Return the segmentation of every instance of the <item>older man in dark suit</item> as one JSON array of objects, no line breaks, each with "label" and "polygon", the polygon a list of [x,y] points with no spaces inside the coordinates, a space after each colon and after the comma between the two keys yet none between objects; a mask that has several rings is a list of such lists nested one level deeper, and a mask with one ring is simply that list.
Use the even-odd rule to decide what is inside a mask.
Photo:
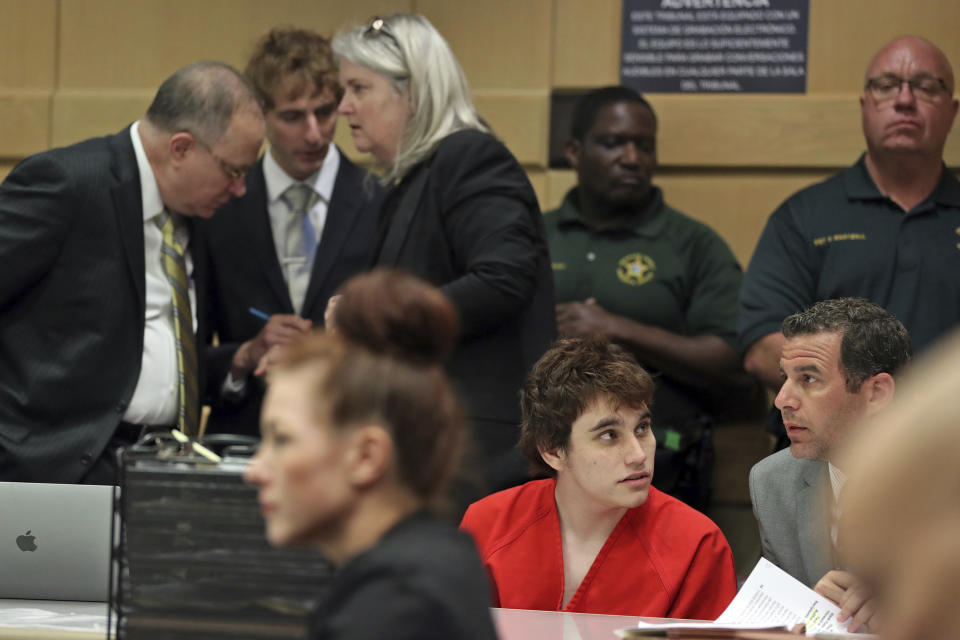
[{"label": "older man in dark suit", "polygon": [[265,131],[258,99],[245,78],[226,64],[200,61],[176,72],[161,85],[144,118],[119,133],[31,156],[15,167],[0,188],[0,397],[0,480],[113,483],[115,446],[136,440],[145,425],[176,427],[194,433],[199,419],[198,370],[194,332],[198,296],[202,298],[202,278],[195,277],[190,234],[193,218],[209,217],[232,197],[245,194],[244,174],[255,161]]},{"label": "older man in dark suit", "polygon": [[200,224],[199,242],[205,244],[210,286],[210,337],[215,333],[219,343],[205,349],[209,366],[208,391],[212,409],[206,431],[258,435],[263,386],[253,373],[266,351],[322,324],[327,301],[341,283],[369,267],[373,257],[381,188],[332,144],[341,90],[329,43],[315,32],[299,29],[274,29],[259,41],[245,71],[265,105],[266,133],[270,148],[246,179],[247,197],[228,203],[221,214]]}]

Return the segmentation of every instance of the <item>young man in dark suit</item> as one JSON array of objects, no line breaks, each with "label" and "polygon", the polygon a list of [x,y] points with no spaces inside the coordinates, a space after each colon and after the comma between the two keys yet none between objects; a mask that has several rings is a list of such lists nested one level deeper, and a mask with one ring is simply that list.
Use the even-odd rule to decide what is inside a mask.
[{"label": "young man in dark suit", "polygon": [[176,72],[161,85],[144,118],[119,133],[40,153],[21,162],[0,186],[0,402],[0,480],[108,484],[115,481],[115,449],[137,439],[145,426],[177,427],[191,434],[199,422],[198,382],[200,378],[193,327],[204,322],[196,299],[203,299],[203,277],[194,267],[201,261],[191,235],[197,219],[208,217],[232,197],[245,194],[244,174],[255,161],[264,135],[263,113],[249,81],[227,64],[200,61]]},{"label": "young man in dark suit", "polygon": [[215,333],[219,343],[206,349],[209,372],[207,391],[212,407],[207,431],[258,435],[262,385],[255,373],[258,363],[269,349],[314,328],[321,327],[328,299],[342,282],[371,265],[380,201],[380,187],[340,152],[332,142],[337,118],[337,105],[342,94],[328,41],[313,32],[297,29],[274,29],[259,42],[245,70],[265,104],[268,150],[246,179],[247,198],[227,204],[218,219],[206,220],[201,233],[208,254],[211,295],[209,338]]}]

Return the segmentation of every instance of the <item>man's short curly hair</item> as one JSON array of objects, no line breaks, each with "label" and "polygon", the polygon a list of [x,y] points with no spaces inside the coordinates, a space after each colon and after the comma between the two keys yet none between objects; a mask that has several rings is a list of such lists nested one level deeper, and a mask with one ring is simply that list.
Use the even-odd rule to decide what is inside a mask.
[{"label": "man's short curly hair", "polygon": [[840,365],[844,374],[846,389],[851,393],[856,393],[864,381],[879,373],[897,374],[912,358],[912,345],[908,331],[897,318],[880,306],[863,299],[849,297],[821,301],[802,311],[787,317],[782,324],[782,333],[788,340],[797,336],[828,332],[841,334]]},{"label": "man's short curly hair", "polygon": [[614,344],[599,339],[560,339],[536,363],[527,377],[521,393],[522,420],[519,447],[536,471],[554,475],[556,471],[543,461],[539,451],[565,450],[569,443],[572,424],[596,401],[605,400],[616,406],[639,407],[652,405],[654,390],[654,381],[629,352]]},{"label": "man's short curly hair", "polygon": [[292,88],[294,95],[280,96],[285,99],[296,99],[312,88],[319,92],[329,88],[338,102],[343,94],[339,81],[337,65],[334,61],[330,41],[314,32],[305,29],[287,28],[275,28],[258,41],[245,70],[246,75],[257,90],[266,111],[275,108],[275,92],[282,82],[292,77],[295,81]]}]

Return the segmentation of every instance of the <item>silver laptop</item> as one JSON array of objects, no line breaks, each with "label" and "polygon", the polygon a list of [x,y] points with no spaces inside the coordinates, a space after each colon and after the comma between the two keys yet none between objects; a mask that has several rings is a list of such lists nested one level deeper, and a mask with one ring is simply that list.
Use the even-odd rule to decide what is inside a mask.
[{"label": "silver laptop", "polygon": [[0,482],[0,598],[96,601],[107,601],[110,566],[110,541],[113,486]]}]

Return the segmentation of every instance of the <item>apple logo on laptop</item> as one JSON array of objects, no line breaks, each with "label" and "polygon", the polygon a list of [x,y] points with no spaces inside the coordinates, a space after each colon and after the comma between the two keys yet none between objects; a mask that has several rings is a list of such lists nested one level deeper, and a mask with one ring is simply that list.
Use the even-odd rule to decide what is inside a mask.
[{"label": "apple logo on laptop", "polygon": [[29,529],[26,534],[18,536],[16,539],[16,544],[21,551],[35,551],[37,548],[36,541],[36,536],[31,535],[31,531]]}]

